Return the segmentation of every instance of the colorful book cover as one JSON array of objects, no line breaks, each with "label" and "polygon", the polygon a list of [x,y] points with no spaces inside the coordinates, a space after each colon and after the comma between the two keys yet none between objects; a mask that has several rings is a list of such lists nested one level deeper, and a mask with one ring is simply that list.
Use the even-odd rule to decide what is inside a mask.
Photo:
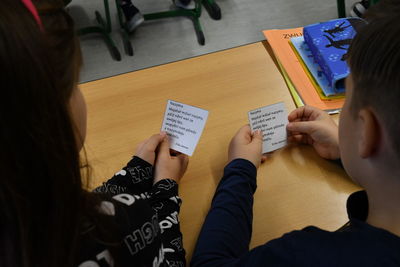
[{"label": "colorful book cover", "polygon": [[323,73],[321,68],[317,62],[315,61],[313,56],[310,50],[307,45],[304,41],[304,37],[295,37],[290,39],[291,44],[292,44],[296,54],[300,59],[301,63],[305,64],[305,70],[311,81],[317,89],[317,91],[322,93],[320,95],[321,99],[329,99],[329,97],[344,97],[345,90],[344,85],[336,90],[332,87],[326,77]]},{"label": "colorful book cover", "polygon": [[344,19],[338,19],[306,26],[303,31],[305,42],[310,49],[313,55],[315,60],[321,68],[323,73],[327,78],[329,85],[338,90],[344,87],[344,80],[350,72],[346,60],[347,51],[355,35],[358,24],[365,22],[361,19],[357,18],[346,18]]},{"label": "colorful book cover", "polygon": [[339,99],[321,100],[315,88],[303,68],[289,42],[292,37],[302,36],[303,27],[298,28],[281,30],[265,30],[263,32],[271,47],[275,55],[282,65],[287,74],[305,105],[309,105],[328,111],[336,111],[342,107],[344,103],[344,99]]}]

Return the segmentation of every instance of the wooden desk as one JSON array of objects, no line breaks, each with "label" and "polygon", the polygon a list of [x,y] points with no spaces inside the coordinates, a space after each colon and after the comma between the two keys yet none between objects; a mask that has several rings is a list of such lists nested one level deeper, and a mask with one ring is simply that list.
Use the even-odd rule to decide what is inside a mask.
[{"label": "wooden desk", "polygon": [[[247,111],[266,105],[284,101],[289,112],[295,108],[287,87],[262,42],[240,47],[113,77],[80,85],[88,103],[88,133],[86,146],[90,163],[94,170],[94,185],[98,185],[124,166],[133,154],[136,144],[160,130],[167,98],[203,108],[210,112],[205,129],[195,152],[191,158],[187,172],[180,184],[180,195],[183,201],[180,217],[185,246],[189,260],[211,200],[227,160],[227,150],[230,139],[241,126],[247,123]],[[262,244],[291,230],[301,228],[312,224],[325,229],[334,230],[343,225],[347,220],[345,204],[348,195],[358,189],[339,167],[318,157],[310,146],[290,146],[274,153],[272,157],[260,167],[258,174],[258,188],[255,196],[253,237],[251,247]]]}]

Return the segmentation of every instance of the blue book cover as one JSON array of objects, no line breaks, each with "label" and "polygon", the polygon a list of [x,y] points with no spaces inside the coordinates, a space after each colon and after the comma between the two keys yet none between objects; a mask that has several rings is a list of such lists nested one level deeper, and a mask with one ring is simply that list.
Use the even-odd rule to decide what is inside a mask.
[{"label": "blue book cover", "polygon": [[315,60],[321,68],[328,81],[329,85],[333,87],[335,91],[337,91],[344,87],[344,80],[350,72],[346,60],[347,51],[356,33],[357,26],[360,24],[364,24],[364,20],[357,18],[345,18],[343,19],[337,19],[321,23],[306,26],[303,30],[304,39],[314,57]]},{"label": "blue book cover", "polygon": [[314,58],[312,53],[310,49],[304,40],[303,36],[295,37],[291,38],[291,42],[300,56],[307,68],[314,78],[315,80],[322,90],[325,96],[327,97],[339,94],[343,94],[345,91],[344,84],[339,86],[338,88],[333,88],[330,84],[327,78],[323,72],[321,68]]}]

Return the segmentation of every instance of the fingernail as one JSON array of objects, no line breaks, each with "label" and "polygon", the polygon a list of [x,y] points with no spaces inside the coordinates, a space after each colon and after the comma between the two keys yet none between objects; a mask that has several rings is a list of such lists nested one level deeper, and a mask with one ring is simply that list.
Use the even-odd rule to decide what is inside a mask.
[{"label": "fingernail", "polygon": [[165,131],[161,131],[160,134],[162,136],[166,136],[167,134]]},{"label": "fingernail", "polygon": [[260,129],[255,132],[259,135],[263,134],[262,133]]}]

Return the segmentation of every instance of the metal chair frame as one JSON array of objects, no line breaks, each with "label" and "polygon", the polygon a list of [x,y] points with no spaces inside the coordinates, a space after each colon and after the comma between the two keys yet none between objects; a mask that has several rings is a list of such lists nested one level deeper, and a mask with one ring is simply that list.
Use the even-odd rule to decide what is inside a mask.
[{"label": "metal chair frame", "polygon": [[[194,29],[197,37],[198,42],[201,46],[205,44],[205,39],[201,24],[199,19],[202,13],[202,4],[204,6],[212,18],[217,20],[221,18],[221,11],[219,7],[214,0],[195,0],[195,7],[192,9],[184,9],[180,8],[175,10],[171,10],[153,13],[143,14],[145,21],[174,17],[187,17],[191,19],[194,25]],[[118,13],[118,18],[119,22],[122,32],[122,37],[126,54],[133,56],[134,52],[130,40],[130,36],[131,34],[128,30],[126,26],[126,22],[122,12],[122,10],[118,2],[119,0],[115,1]]]},{"label": "metal chair frame", "polygon": [[[108,0],[103,0],[105,16],[105,20],[102,16],[99,11],[95,10],[95,15],[98,25],[95,25],[81,28],[77,30],[78,35],[81,36],[89,34],[101,34],[104,40],[110,51],[111,55],[115,60],[120,61],[121,59],[121,55],[114,41],[111,37],[112,26],[111,21],[109,5]],[[66,6],[73,0],[64,0],[64,5]]]}]

